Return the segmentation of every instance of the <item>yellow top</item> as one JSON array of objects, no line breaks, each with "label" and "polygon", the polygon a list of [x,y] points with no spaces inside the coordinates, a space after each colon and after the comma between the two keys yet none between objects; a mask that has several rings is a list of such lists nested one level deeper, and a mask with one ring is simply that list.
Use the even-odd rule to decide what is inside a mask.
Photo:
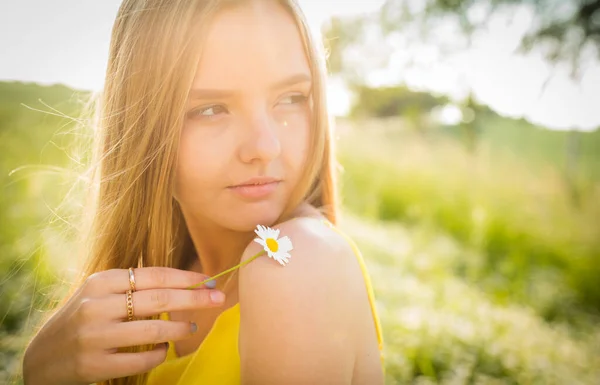
[{"label": "yellow top", "polygon": [[[240,316],[239,303],[224,311],[218,316],[208,334],[195,352],[179,358],[175,351],[173,342],[169,341],[169,345],[166,360],[150,372],[147,385],[171,384],[176,385],[204,385],[208,384],[237,385],[241,383],[240,374],[240,359],[238,351],[238,338],[240,322]],[[371,310],[375,324],[382,366],[384,362],[383,351],[383,341],[380,323],[376,309],[374,296],[370,278],[364,261],[359,249],[353,241],[328,221],[323,221],[344,237],[350,244],[357,258],[364,278]],[[160,319],[168,319],[168,313],[162,313]]]}]

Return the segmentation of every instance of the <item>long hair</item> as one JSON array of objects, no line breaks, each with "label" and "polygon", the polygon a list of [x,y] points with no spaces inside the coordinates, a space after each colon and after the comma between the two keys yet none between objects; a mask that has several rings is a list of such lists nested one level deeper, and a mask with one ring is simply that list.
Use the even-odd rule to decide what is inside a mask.
[{"label": "long hair", "polygon": [[[124,0],[119,9],[112,31],[105,85],[96,105],[93,160],[90,170],[91,180],[86,214],[89,218],[82,231],[82,257],[86,260],[80,279],[75,283],[71,292],[93,273],[109,269],[148,266],[180,267],[195,252],[180,209],[173,196],[173,190],[180,132],[184,122],[186,101],[200,58],[208,22],[221,8],[242,4],[245,0]],[[330,117],[327,111],[325,92],[326,78],[325,54],[322,45],[309,30],[307,20],[294,0],[277,0],[293,16],[301,36],[313,79],[312,97],[311,134],[307,164],[292,197],[279,220],[283,220],[297,204],[307,201],[319,209],[332,222],[336,222],[336,181]],[[147,373],[103,382],[102,384],[141,384],[146,383]],[[149,350],[154,346],[133,347],[127,351]]]}]

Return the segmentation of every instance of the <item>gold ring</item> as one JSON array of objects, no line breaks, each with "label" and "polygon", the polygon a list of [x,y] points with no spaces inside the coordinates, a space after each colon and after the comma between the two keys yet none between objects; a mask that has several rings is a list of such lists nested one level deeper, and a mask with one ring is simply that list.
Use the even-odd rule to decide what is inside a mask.
[{"label": "gold ring", "polygon": [[134,318],[133,305],[133,301],[132,297],[133,291],[131,290],[129,290],[126,292],[127,298],[126,297],[127,303],[127,309],[128,321],[132,321]]},{"label": "gold ring", "polygon": [[132,293],[136,291],[135,282],[134,271],[132,267],[131,266],[128,270],[129,274],[129,281]]}]

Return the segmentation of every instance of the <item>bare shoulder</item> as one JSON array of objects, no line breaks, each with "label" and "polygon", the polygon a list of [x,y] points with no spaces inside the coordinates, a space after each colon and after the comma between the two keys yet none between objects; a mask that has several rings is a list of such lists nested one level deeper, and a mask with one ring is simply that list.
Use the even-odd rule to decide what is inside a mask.
[{"label": "bare shoulder", "polygon": [[[288,236],[294,246],[288,263],[284,267],[266,255],[258,258],[240,270],[240,357],[242,361],[242,372],[259,383],[277,381],[277,373],[293,374],[301,383],[317,383],[324,378],[342,378],[351,379],[356,354],[355,325],[352,321],[356,312],[356,295],[365,288],[354,252],[345,238],[323,220],[312,218],[297,218],[272,227],[278,231],[280,237]],[[261,251],[263,247],[253,241],[246,249],[242,259],[247,259]],[[263,368],[260,373],[270,373],[267,378],[253,372],[257,366]],[[322,378],[309,377],[319,372]]]},{"label": "bare shoulder", "polygon": [[[292,283],[300,284],[303,292],[307,291],[306,286],[310,284],[319,284],[321,294],[327,285],[338,286],[347,276],[347,268],[355,263],[354,252],[347,240],[324,220],[311,217],[301,217],[272,226],[273,230],[278,230],[279,237],[289,237],[294,248],[289,252],[291,256],[288,263],[283,267],[274,260],[264,255],[242,269],[240,277],[270,279],[282,279],[289,283],[285,287],[293,288]],[[264,249],[262,245],[252,241],[246,248],[242,257],[243,262]]]}]

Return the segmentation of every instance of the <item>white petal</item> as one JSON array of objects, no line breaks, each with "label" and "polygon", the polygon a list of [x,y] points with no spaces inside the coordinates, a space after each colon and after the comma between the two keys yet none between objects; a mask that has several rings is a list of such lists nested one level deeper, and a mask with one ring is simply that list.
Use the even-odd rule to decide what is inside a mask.
[{"label": "white petal", "polygon": [[257,229],[254,230],[254,231],[260,238],[265,239],[264,233],[263,232],[261,228],[260,229],[260,225],[257,225]]},{"label": "white petal", "polygon": [[277,239],[276,232],[276,231],[270,228],[267,229],[267,234],[269,238]]},{"label": "white petal", "polygon": [[283,265],[289,262],[289,259],[290,255],[286,253],[277,252],[274,259],[276,259],[279,263]]},{"label": "white petal", "polygon": [[293,250],[293,246],[291,241],[289,237],[285,236],[278,240],[278,251],[285,252],[287,252]]},{"label": "white petal", "polygon": [[263,246],[264,248],[266,245],[266,244],[264,240],[259,238],[255,238],[254,241],[255,242]]},{"label": "white petal", "polygon": [[291,255],[290,254],[286,252],[283,252],[279,255],[281,255],[281,257],[289,260],[291,257]]}]

